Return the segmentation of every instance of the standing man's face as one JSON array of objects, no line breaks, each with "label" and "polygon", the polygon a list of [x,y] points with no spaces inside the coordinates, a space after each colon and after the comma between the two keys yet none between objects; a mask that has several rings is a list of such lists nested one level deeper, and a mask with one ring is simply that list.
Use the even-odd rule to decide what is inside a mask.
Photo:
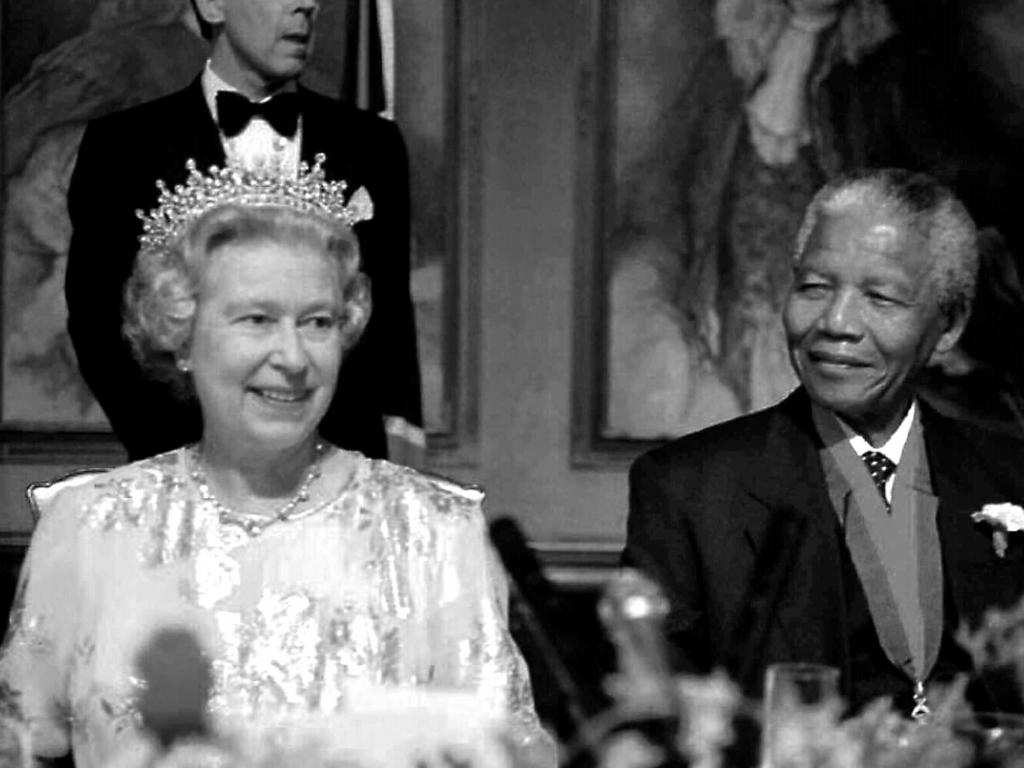
[{"label": "standing man's face", "polygon": [[935,294],[927,241],[899,217],[870,207],[854,207],[842,212],[821,216],[795,268],[795,279],[783,313],[792,365],[813,401],[842,417],[865,436],[885,438],[897,426],[913,396],[914,378],[936,349],[946,350],[954,344],[963,324],[940,310]]},{"label": "standing man's face", "polygon": [[318,0],[198,0],[197,5],[206,21],[221,28],[211,55],[211,65],[217,74],[252,98],[261,98],[301,74],[313,51],[314,30],[319,4]]}]

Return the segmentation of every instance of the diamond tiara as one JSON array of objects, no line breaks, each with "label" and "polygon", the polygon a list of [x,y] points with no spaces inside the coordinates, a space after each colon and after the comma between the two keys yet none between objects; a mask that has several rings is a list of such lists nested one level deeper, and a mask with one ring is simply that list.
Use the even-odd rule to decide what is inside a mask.
[{"label": "diamond tiara", "polygon": [[191,158],[186,163],[188,174],[186,181],[170,190],[162,180],[158,181],[159,196],[156,207],[149,212],[137,210],[136,215],[142,220],[143,231],[139,239],[143,250],[167,247],[181,237],[188,226],[209,210],[224,204],[235,204],[260,207],[277,206],[289,208],[340,222],[350,229],[354,224],[373,218],[373,203],[364,186],[357,189],[346,202],[345,195],[347,184],[343,181],[326,181],[322,166],[326,158],[322,153],[316,155],[314,164],[300,163],[297,175],[287,174],[273,167],[244,168],[230,164],[224,167],[212,166],[206,174],[201,173]]}]

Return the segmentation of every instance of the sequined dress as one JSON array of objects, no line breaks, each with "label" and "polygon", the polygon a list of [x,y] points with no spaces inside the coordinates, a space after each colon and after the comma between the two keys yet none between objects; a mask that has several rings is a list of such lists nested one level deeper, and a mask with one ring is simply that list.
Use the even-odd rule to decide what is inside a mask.
[{"label": "sequined dress", "polygon": [[487,542],[481,492],[353,453],[356,468],[344,488],[330,501],[252,536],[235,524],[225,524],[189,479],[185,448],[110,471],[85,486],[63,492],[38,525],[30,547],[0,661],[0,713],[19,714],[30,722],[35,753],[51,757],[73,749],[78,768],[98,768],[138,731],[138,685],[133,659],[158,627],[189,627],[213,660],[212,715],[234,718],[286,712],[331,713],[345,707],[346,686],[353,681],[469,688],[507,713],[518,737],[528,741],[546,739],[534,712],[527,669],[505,625],[506,584]]}]

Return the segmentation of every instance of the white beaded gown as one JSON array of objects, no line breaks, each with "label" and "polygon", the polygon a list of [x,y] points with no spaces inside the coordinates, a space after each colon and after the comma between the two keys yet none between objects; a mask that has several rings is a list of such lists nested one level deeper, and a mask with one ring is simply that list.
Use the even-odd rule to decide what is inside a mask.
[{"label": "white beaded gown", "polygon": [[505,625],[507,586],[488,543],[480,491],[352,453],[355,469],[346,485],[329,500],[252,535],[202,498],[189,473],[187,448],[112,470],[84,486],[63,492],[38,525],[29,549],[0,662],[0,713],[16,714],[29,722],[34,753],[52,757],[73,750],[78,768],[99,768],[138,733],[140,680],[134,663],[140,649],[160,627],[184,627],[193,630],[212,662],[211,716],[237,718],[296,712],[329,713],[344,709],[347,684],[420,685],[473,690],[507,714],[517,739],[536,744],[547,740],[534,711],[527,668]]}]

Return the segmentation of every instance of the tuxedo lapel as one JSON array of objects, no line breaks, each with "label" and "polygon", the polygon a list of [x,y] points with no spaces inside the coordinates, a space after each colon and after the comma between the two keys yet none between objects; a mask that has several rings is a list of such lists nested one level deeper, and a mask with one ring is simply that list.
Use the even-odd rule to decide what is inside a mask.
[{"label": "tuxedo lapel", "polygon": [[312,167],[318,154],[323,154],[326,158],[324,168],[329,179],[344,180],[351,184],[356,182],[352,173],[350,158],[359,152],[359,147],[349,147],[342,151],[346,141],[344,121],[330,111],[329,107],[337,105],[300,86],[298,90],[302,120],[302,144],[300,150],[300,159]]},{"label": "tuxedo lapel", "polygon": [[[125,207],[129,210],[150,211],[157,203],[159,194],[157,182],[162,181],[171,189],[185,182],[188,174],[186,160],[193,160],[200,171],[205,173],[212,165],[224,166],[225,156],[218,129],[205,102],[200,79],[196,78],[189,86],[158,101],[141,107],[125,141],[134,143],[136,156],[128,159],[124,180]],[[133,218],[130,222],[131,241],[130,251],[134,254],[136,244],[135,239],[141,232],[141,222]],[[94,183],[101,184],[103,180],[97,179]]]},{"label": "tuxedo lapel", "polygon": [[183,157],[195,160],[197,166],[202,172],[214,165],[223,166],[226,159],[218,127],[207,105],[203,92],[200,78],[197,77],[187,88],[180,92],[180,103],[173,104],[173,111],[177,113],[171,122],[170,133],[171,140],[165,145],[168,157],[179,159]]}]

